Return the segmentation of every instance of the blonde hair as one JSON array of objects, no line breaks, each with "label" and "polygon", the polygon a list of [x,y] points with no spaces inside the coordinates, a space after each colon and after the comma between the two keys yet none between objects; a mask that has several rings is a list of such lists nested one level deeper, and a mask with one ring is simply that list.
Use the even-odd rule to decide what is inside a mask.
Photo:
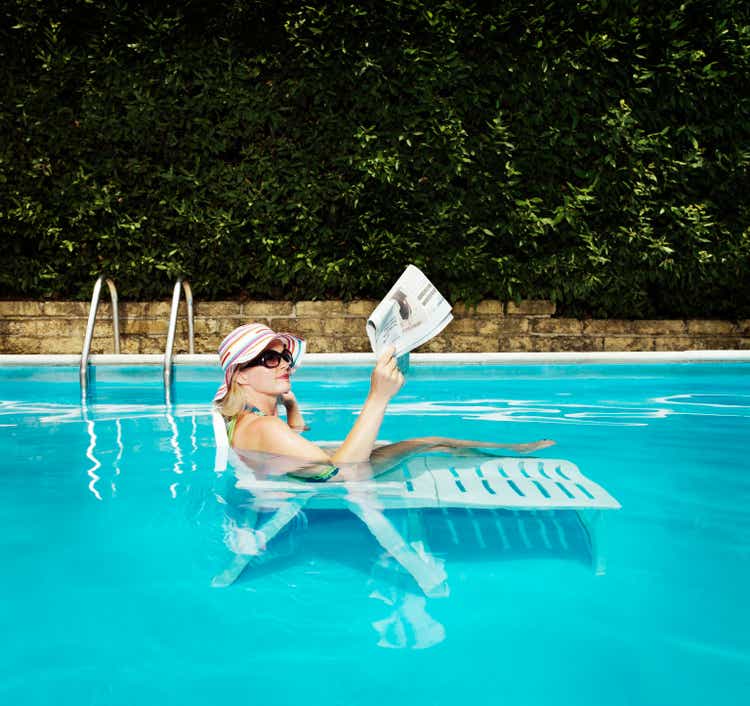
[{"label": "blonde hair", "polygon": [[225,419],[230,419],[238,415],[245,407],[246,402],[244,392],[241,386],[237,381],[236,370],[233,375],[226,395],[214,405]]}]

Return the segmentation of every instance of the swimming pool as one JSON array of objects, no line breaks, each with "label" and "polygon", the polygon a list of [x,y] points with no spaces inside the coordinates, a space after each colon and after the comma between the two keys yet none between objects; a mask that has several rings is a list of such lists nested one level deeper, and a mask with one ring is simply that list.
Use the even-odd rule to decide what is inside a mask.
[{"label": "swimming pool", "polygon": [[[4,633],[0,697],[4,703],[212,703],[241,698],[254,702],[350,704],[551,703],[600,704],[742,704],[750,690],[750,480],[747,448],[750,437],[750,363],[737,363],[415,366],[384,422],[381,438],[392,440],[427,434],[513,441],[553,438],[558,444],[537,455],[569,459],[616,497],[624,508],[607,513],[600,532],[604,573],[599,572],[586,537],[570,512],[555,516],[558,539],[542,541],[547,519],[542,513],[527,518],[464,510],[420,513],[434,555],[444,562],[450,595],[426,598],[382,550],[359,520],[346,511],[304,511],[255,564],[227,589],[212,588],[211,579],[225,563],[223,487],[214,472],[214,444],[208,404],[218,381],[217,367],[178,366],[174,407],[162,404],[161,372],[156,366],[96,367],[91,405],[81,410],[76,366],[0,368],[0,557],[3,567],[0,612]],[[304,407],[314,441],[341,440],[367,390],[369,368],[306,365],[298,372],[294,388]]]}]

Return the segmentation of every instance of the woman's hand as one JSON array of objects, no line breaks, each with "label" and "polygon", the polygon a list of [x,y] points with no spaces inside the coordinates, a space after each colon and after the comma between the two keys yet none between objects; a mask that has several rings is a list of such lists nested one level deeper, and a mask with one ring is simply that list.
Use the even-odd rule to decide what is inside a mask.
[{"label": "woman's hand", "polygon": [[278,396],[278,402],[282,404],[288,410],[298,405],[298,403],[294,394],[291,390]]},{"label": "woman's hand", "polygon": [[309,429],[304,420],[300,406],[294,394],[291,390],[278,396],[278,401],[285,407],[287,419],[287,423],[289,427],[296,431],[305,431]]},{"label": "woman's hand", "polygon": [[404,383],[404,377],[398,368],[396,360],[393,354],[395,349],[390,345],[381,355],[378,359],[371,376],[370,393],[371,398],[386,402],[390,400],[400,389]]}]

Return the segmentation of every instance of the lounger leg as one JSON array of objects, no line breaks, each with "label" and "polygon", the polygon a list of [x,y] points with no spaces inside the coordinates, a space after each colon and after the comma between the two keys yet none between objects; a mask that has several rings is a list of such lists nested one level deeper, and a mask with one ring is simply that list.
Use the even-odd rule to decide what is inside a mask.
[{"label": "lounger leg", "polygon": [[604,513],[598,510],[581,510],[577,512],[578,517],[589,536],[592,559],[592,566],[596,575],[600,576],[606,574],[605,534],[603,516]]},{"label": "lounger leg", "polygon": [[381,511],[364,501],[348,498],[350,510],[362,520],[382,547],[391,554],[394,558],[415,580],[424,593],[428,596],[446,595],[447,591],[446,581],[447,575],[440,563],[426,553],[416,551],[414,547],[408,543]]},{"label": "lounger leg", "polygon": [[213,578],[211,583],[212,587],[226,587],[235,582],[254,557],[264,551],[269,542],[290,522],[297,516],[307,502],[308,497],[288,501],[277,510],[270,519],[265,522],[260,528],[253,530],[245,530],[251,534],[249,538],[253,545],[247,547],[249,553],[237,553],[228,567]]}]

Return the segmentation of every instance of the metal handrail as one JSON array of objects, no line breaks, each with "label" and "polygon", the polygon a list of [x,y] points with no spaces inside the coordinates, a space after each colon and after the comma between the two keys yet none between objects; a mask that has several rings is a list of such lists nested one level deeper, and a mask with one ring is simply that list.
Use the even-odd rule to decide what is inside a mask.
[{"label": "metal handrail", "polygon": [[79,376],[82,402],[86,403],[88,388],[88,362],[101,292],[102,283],[106,282],[109,290],[111,302],[115,354],[120,354],[120,340],[119,317],[118,298],[115,283],[110,279],[101,274],[95,282],[90,305],[88,319],[81,356],[79,370]]},{"label": "metal handrail", "polygon": [[174,343],[181,289],[184,293],[187,309],[188,325],[189,353],[194,355],[194,320],[192,291],[188,281],[178,278],[174,287],[172,301],[166,347],[163,362],[163,377],[166,403],[171,405],[172,377],[172,364]]}]

